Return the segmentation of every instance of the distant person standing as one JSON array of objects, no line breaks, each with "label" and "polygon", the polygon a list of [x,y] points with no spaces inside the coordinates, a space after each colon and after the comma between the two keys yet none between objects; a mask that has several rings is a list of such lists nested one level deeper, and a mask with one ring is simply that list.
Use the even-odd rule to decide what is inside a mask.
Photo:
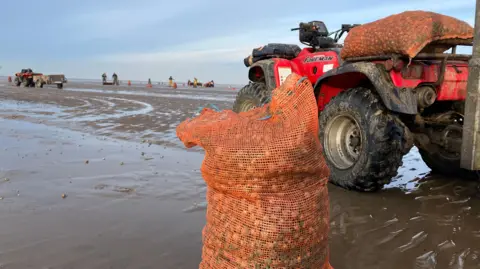
[{"label": "distant person standing", "polygon": [[148,81],[148,85],[151,85],[151,79],[149,77]]},{"label": "distant person standing", "polygon": [[197,88],[198,81],[197,78],[194,78],[193,87],[196,88]]},{"label": "distant person standing", "polygon": [[117,86],[119,85],[118,76],[115,72],[114,72],[112,76],[113,81],[113,85],[117,85]]},{"label": "distant person standing", "polygon": [[171,75],[169,78],[169,87],[172,87],[173,85],[173,79]]},{"label": "distant person standing", "polygon": [[107,75],[108,74],[104,73],[102,75],[102,82],[105,83],[107,82]]}]

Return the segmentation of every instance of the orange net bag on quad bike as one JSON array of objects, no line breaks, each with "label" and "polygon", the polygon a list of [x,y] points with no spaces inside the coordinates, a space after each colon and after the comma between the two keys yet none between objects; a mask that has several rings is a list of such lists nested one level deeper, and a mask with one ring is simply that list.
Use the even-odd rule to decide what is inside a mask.
[{"label": "orange net bag on quad bike", "polygon": [[291,74],[281,87],[273,91],[272,102],[268,105],[238,114],[229,110],[218,112],[205,108],[198,117],[184,121],[177,128],[177,135],[187,148],[199,145],[205,149],[205,158],[201,168],[202,175],[207,185],[207,202],[206,225],[203,230],[203,248],[200,269],[236,268],[309,268],[322,269],[331,268],[328,259],[329,204],[328,200],[327,181],[329,172],[322,154],[318,136],[318,113],[312,86],[307,79],[301,79],[297,74]]},{"label": "orange net bag on quad bike", "polygon": [[396,54],[404,55],[413,58],[429,44],[433,42],[445,42],[452,41],[456,44],[471,44],[473,40],[473,28],[467,23],[452,17],[431,12],[421,11],[407,11],[402,13],[393,15],[376,21],[353,28],[349,33],[344,42],[344,47],[341,52],[341,58],[346,59],[356,57]]}]

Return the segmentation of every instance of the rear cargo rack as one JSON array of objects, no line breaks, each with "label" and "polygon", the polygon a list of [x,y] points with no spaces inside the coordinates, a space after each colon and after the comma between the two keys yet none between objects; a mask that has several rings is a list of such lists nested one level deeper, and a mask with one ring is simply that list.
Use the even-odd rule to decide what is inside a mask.
[{"label": "rear cargo rack", "polygon": [[[471,55],[464,54],[442,53],[420,53],[415,57],[411,60],[436,60],[467,61],[471,59]],[[350,62],[371,61],[375,61],[395,59],[404,59],[408,60],[408,56],[398,55],[381,55],[379,56],[369,56],[349,58],[345,59],[345,62]]]},{"label": "rear cargo rack", "polygon": [[[456,47],[452,47],[452,53],[420,53],[415,57],[411,60],[437,61],[441,61],[440,73],[439,73],[437,81],[433,83],[433,86],[438,87],[443,83],[446,69],[447,62],[452,61],[469,61],[472,57],[472,55],[462,54],[456,54]],[[345,59],[345,62],[349,62],[372,61],[376,61],[397,60],[401,59],[409,61],[408,56],[402,55],[381,55],[379,56],[375,56],[357,57]]]}]

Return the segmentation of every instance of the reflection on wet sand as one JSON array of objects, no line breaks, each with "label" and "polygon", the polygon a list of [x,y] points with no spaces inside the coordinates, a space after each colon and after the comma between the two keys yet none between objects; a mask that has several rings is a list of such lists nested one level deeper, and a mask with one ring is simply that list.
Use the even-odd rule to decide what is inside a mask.
[{"label": "reflection on wet sand", "polygon": [[480,268],[479,257],[480,251],[479,224],[480,218],[480,201],[477,189],[478,183],[459,179],[448,179],[432,176],[415,179],[416,187],[408,193],[401,189],[392,188],[376,194],[353,194],[334,187],[330,187],[330,198],[332,214],[331,233],[332,262],[339,268],[474,268]]}]

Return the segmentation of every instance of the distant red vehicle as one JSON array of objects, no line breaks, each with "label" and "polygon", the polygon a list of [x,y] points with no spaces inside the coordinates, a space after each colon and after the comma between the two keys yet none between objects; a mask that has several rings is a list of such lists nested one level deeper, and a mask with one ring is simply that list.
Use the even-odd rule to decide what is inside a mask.
[{"label": "distant red vehicle", "polygon": [[[402,163],[402,158],[414,145],[418,147],[423,160],[435,172],[452,175],[469,176],[475,172],[465,170],[460,167],[460,159],[464,106],[468,73],[468,62],[471,56],[456,54],[456,44],[430,44],[427,50],[420,52],[409,64],[409,59],[390,55],[370,57],[354,58],[343,60],[339,57],[343,46],[338,43],[339,39],[357,25],[343,25],[340,30],[330,33],[322,21],[313,21],[308,23],[300,23],[299,27],[291,30],[299,30],[300,42],[310,47],[302,49],[298,45],[280,44],[270,44],[253,51],[252,55],[245,59],[245,64],[249,69],[248,75],[250,82],[238,92],[233,108],[237,112],[245,111],[269,103],[272,91],[277,87],[293,72],[308,78],[314,86],[319,111],[320,139],[323,146],[323,152],[331,173],[330,181],[347,189],[363,191],[374,191],[380,189],[394,177]],[[444,52],[451,49],[452,53],[437,53]]]},{"label": "distant red vehicle", "polygon": [[213,88],[215,85],[213,80],[208,82],[207,82],[203,84],[203,87],[208,88]]},{"label": "distant red vehicle", "polygon": [[30,87],[43,88],[44,85],[55,84],[58,89],[62,89],[64,83],[67,83],[67,80],[63,74],[44,75],[41,73],[35,73],[30,69],[22,69],[21,72],[15,74],[14,84],[18,87],[22,85],[24,87]]},{"label": "distant red vehicle", "polygon": [[17,86],[29,87],[33,87],[35,86],[35,82],[34,77],[44,75],[41,73],[35,73],[31,70],[33,69],[22,69],[21,72],[15,74],[14,84]]}]

